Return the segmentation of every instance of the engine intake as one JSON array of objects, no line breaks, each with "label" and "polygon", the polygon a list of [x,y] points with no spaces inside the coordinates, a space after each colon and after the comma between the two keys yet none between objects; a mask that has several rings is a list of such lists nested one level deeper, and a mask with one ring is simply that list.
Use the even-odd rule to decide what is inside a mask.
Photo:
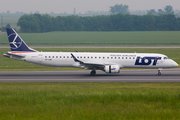
[{"label": "engine intake", "polygon": [[105,72],[108,73],[119,73],[120,72],[120,68],[119,65],[106,65],[104,69]]}]

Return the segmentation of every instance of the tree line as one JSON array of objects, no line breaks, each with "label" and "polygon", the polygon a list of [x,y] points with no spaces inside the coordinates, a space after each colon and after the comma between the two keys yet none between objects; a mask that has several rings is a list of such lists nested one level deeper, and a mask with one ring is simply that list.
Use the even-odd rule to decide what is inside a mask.
[{"label": "tree line", "polygon": [[90,17],[74,16],[75,15],[69,16],[61,16],[53,17],[47,14],[42,15],[40,14],[32,14],[28,15],[26,14],[20,17],[18,21],[17,25],[20,26],[20,31],[23,32],[40,32],[61,31],[179,31],[180,29],[180,18],[176,18],[174,14],[163,14],[158,16],[154,15],[145,15],[141,16],[135,15],[126,14],[122,14],[118,14],[106,15],[102,15]]},{"label": "tree line", "polygon": [[157,11],[154,9],[149,10],[148,9],[147,14],[156,15],[169,14],[174,14],[174,11],[172,6],[169,5],[165,7],[163,11],[163,9],[158,9],[158,11]]}]

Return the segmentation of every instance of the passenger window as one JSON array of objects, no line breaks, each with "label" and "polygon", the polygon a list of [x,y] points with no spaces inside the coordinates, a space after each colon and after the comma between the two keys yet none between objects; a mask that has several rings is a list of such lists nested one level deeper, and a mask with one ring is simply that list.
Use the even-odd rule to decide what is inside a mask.
[{"label": "passenger window", "polygon": [[117,58],[120,59],[120,57]]},{"label": "passenger window", "polygon": [[47,58],[47,56],[44,57]]},{"label": "passenger window", "polygon": [[48,57],[51,58],[51,56]]}]

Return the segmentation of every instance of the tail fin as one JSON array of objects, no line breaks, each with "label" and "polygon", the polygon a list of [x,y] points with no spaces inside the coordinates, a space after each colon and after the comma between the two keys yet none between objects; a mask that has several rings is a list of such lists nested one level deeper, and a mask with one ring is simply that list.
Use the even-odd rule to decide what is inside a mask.
[{"label": "tail fin", "polygon": [[7,28],[6,31],[7,29],[7,35],[8,37],[11,50],[11,51],[16,52],[14,51],[19,52],[37,52],[37,51],[27,46],[26,44],[22,39],[16,32],[15,30],[11,28]]}]

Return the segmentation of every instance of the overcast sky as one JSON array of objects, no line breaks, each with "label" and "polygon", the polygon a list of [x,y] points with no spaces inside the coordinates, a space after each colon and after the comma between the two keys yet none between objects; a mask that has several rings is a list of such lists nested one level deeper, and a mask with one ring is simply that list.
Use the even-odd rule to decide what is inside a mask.
[{"label": "overcast sky", "polygon": [[58,13],[62,13],[66,12],[69,13],[73,13],[74,8],[76,8],[76,13],[80,13],[78,12],[84,13],[88,11],[109,11],[109,6],[113,6],[116,4],[124,4],[128,5],[130,10],[139,10],[162,9],[166,6],[169,5],[173,6],[174,11],[176,9],[180,10],[180,0],[0,0],[0,13],[5,12],[9,9],[11,13],[15,13],[16,11],[28,13],[38,11],[41,13],[46,13],[46,12],[50,13],[51,12]]}]

